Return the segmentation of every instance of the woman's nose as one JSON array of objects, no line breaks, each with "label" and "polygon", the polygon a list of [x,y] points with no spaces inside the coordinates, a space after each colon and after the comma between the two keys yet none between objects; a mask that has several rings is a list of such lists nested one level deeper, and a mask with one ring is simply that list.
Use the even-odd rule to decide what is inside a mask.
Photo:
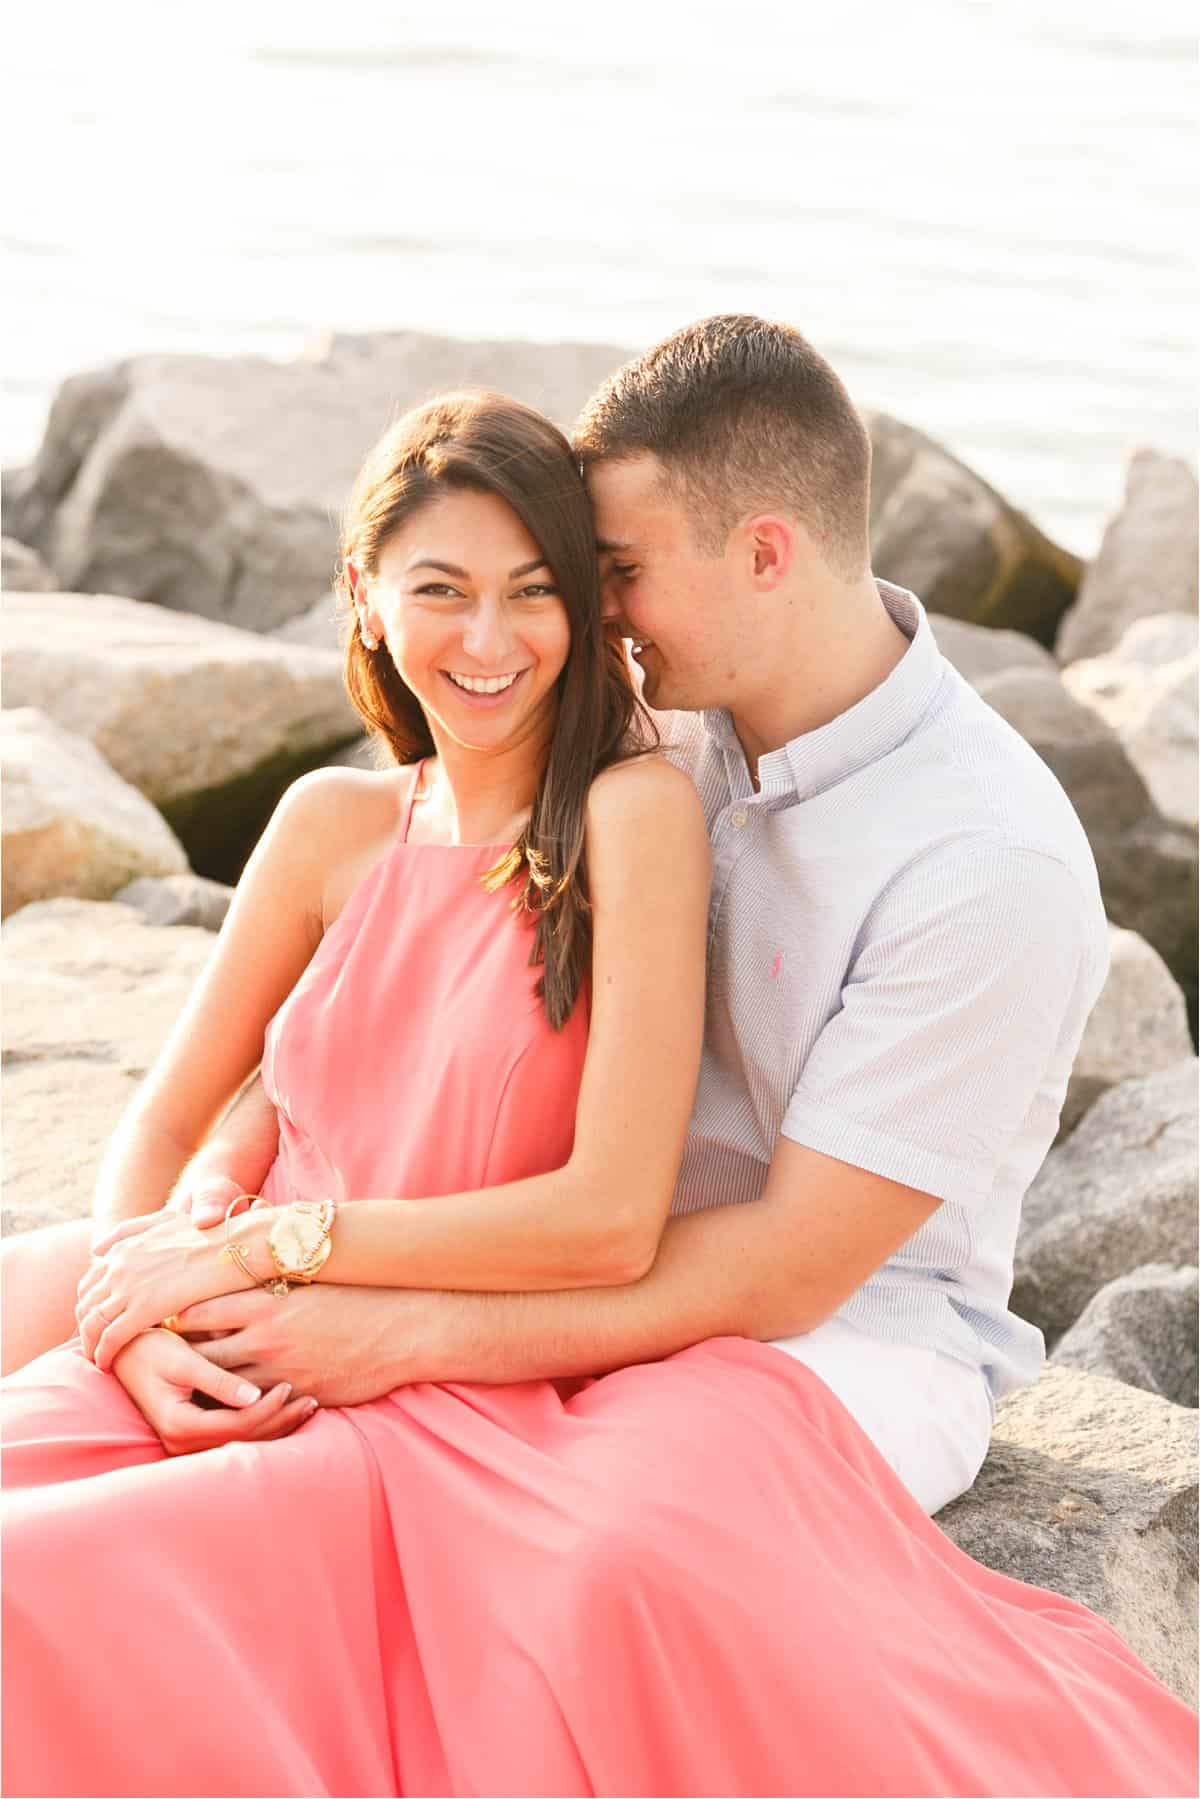
[{"label": "woman's nose", "polygon": [[511,649],[512,635],[509,623],[502,608],[479,606],[471,615],[464,628],[463,637],[464,650],[484,667],[494,668],[504,661]]}]

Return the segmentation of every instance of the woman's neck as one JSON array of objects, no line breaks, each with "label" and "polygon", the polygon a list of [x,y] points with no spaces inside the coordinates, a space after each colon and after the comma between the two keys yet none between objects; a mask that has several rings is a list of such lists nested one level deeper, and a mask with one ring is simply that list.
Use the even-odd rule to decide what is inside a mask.
[{"label": "woman's neck", "polygon": [[491,753],[467,751],[454,741],[438,743],[435,732],[435,754],[423,764],[409,831],[411,840],[466,845],[507,843],[516,840],[528,817],[544,765],[544,756],[525,743]]}]

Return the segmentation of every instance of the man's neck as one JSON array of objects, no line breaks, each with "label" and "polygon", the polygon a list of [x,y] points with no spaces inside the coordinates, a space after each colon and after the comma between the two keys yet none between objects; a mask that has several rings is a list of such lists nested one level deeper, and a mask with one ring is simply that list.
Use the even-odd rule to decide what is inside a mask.
[{"label": "man's neck", "polygon": [[843,715],[886,680],[907,651],[910,642],[883,604],[873,577],[867,575],[856,585],[803,600],[788,617],[795,628],[781,634],[770,650],[768,675],[755,691],[742,695],[732,710],[732,721],[756,789],[759,758]]}]

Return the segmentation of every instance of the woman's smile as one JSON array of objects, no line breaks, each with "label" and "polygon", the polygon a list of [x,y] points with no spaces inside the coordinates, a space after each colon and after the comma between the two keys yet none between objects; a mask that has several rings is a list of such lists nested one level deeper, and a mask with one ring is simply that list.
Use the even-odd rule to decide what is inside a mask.
[{"label": "woman's smile", "polygon": [[438,671],[454,689],[461,702],[477,710],[499,710],[516,693],[528,668],[504,676],[484,677],[470,676],[444,669]]}]

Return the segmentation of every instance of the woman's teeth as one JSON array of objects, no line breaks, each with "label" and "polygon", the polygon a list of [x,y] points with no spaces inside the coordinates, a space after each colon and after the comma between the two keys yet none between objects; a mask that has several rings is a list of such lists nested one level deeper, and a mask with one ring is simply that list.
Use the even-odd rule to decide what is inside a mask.
[{"label": "woman's teeth", "polygon": [[524,670],[500,677],[482,678],[460,675],[447,670],[448,678],[458,686],[472,693],[491,694],[506,690]]}]

